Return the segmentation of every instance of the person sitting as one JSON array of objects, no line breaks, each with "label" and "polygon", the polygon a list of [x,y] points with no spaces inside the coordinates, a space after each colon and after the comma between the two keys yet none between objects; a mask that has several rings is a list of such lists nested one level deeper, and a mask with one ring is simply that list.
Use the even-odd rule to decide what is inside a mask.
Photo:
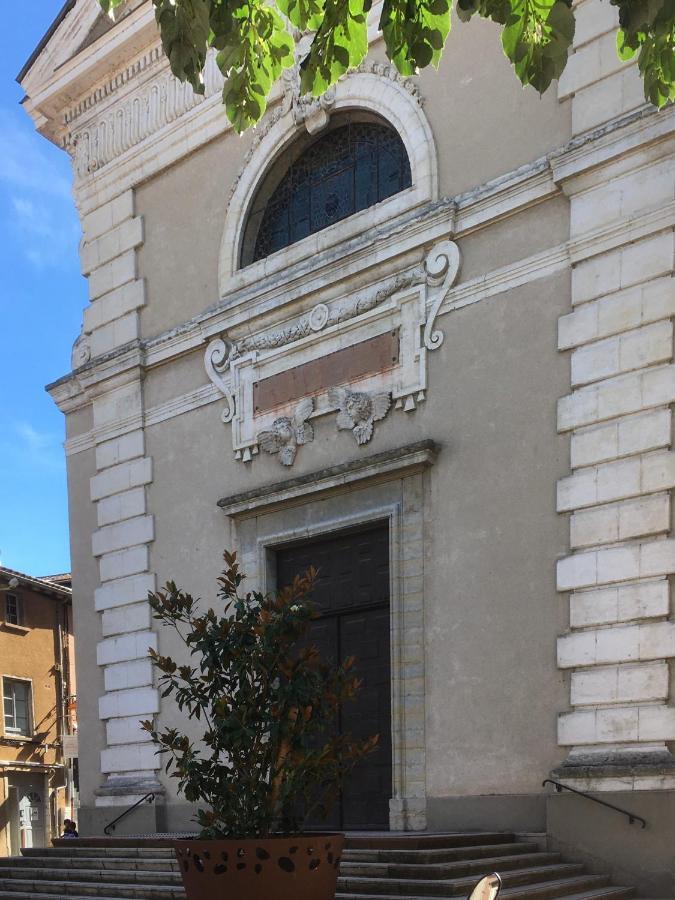
[{"label": "person sitting", "polygon": [[79,836],[76,825],[75,821],[68,819],[64,820],[63,832],[62,837],[65,838],[78,838]]}]

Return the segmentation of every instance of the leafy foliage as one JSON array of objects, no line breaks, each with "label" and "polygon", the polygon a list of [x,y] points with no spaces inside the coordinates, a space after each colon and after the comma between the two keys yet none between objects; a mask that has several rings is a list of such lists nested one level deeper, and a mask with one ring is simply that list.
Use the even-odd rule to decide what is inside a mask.
[{"label": "leafy foliage", "polygon": [[619,7],[620,30],[617,35],[617,47],[620,58],[628,60],[638,53],[638,67],[643,77],[646,98],[660,109],[667,101],[675,99],[675,0],[611,0],[612,4]]},{"label": "leafy foliage", "polygon": [[[204,89],[201,75],[209,47],[218,49],[218,64],[225,77],[224,98],[228,116],[239,133],[259,120],[264,113],[272,84],[300,57],[301,91],[318,96],[364,59],[368,48],[367,18],[373,0],[164,0],[153,0],[163,45],[174,74],[201,93]],[[502,47],[521,82],[543,92],[563,72],[574,35],[575,19],[571,0],[455,0],[457,17],[464,22],[477,15],[502,25]],[[675,97],[675,0],[606,0],[619,8],[618,54],[624,60],[638,53],[638,67],[644,79],[645,97],[659,107]],[[451,26],[452,0],[384,0],[379,25],[384,37],[387,54],[402,75],[408,76],[430,65],[438,66]],[[125,0],[99,0],[104,10],[112,13]],[[306,34],[312,38],[307,49]]]},{"label": "leafy foliage", "polygon": [[322,660],[317,649],[303,641],[316,614],[309,599],[316,575],[313,570],[273,597],[254,592],[238,595],[243,579],[235,554],[224,553],[226,568],[218,580],[222,615],[210,609],[200,615],[195,599],[169,582],[162,591],[148,595],[155,618],[176,631],[191,653],[192,663],[181,665],[151,649],[163,697],[173,695],[180,710],[204,723],[205,730],[199,747],[173,727],[158,733],[150,720],[141,724],[159,746],[158,753],[167,755],[166,771],[178,779],[180,790],[189,802],[205,804],[197,813],[202,838],[261,837],[276,831],[291,833],[300,829],[303,816],[326,813],[337,795],[344,776],[377,746],[377,736],[358,742],[349,735],[336,735],[331,728],[342,704],[354,698],[361,682],[352,673],[353,657],[332,668]]}]

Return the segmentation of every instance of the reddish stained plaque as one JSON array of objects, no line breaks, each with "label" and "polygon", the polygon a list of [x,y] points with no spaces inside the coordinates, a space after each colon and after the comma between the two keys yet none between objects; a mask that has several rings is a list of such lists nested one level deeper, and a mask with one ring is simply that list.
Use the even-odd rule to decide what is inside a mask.
[{"label": "reddish stained plaque", "polygon": [[397,365],[399,360],[399,329],[394,329],[376,337],[332,353],[256,383],[253,388],[254,412],[260,414],[300,398],[317,394],[331,387],[349,383],[361,377],[387,370]]}]

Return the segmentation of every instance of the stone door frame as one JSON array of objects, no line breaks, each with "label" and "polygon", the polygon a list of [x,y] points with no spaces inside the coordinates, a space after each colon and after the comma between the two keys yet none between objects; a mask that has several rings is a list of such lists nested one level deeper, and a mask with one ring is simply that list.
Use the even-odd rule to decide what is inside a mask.
[{"label": "stone door frame", "polygon": [[[386,522],[389,528],[391,637],[392,795],[390,802],[390,828],[396,832],[426,829],[425,667],[424,620],[425,507],[426,483],[424,469],[434,461],[435,449],[424,461],[408,471],[389,471],[389,480],[384,481],[365,474],[361,484],[334,483],[331,492],[293,490],[290,498],[286,482],[271,486],[267,491],[257,491],[255,499],[228,498],[220,503],[232,519],[241,566],[252,586],[265,592],[276,588],[275,553],[281,546],[294,542],[325,537],[351,528]],[[325,473],[317,473],[317,479],[325,477]]]}]

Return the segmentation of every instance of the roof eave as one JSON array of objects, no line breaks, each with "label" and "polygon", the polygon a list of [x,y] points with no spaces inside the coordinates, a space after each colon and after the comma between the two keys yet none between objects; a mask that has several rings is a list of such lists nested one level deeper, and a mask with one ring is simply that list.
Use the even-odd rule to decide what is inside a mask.
[{"label": "roof eave", "polygon": [[16,81],[20,84],[33,66],[42,52],[45,48],[56,31],[68,14],[76,6],[76,0],[67,0],[54,20],[16,77]]}]

